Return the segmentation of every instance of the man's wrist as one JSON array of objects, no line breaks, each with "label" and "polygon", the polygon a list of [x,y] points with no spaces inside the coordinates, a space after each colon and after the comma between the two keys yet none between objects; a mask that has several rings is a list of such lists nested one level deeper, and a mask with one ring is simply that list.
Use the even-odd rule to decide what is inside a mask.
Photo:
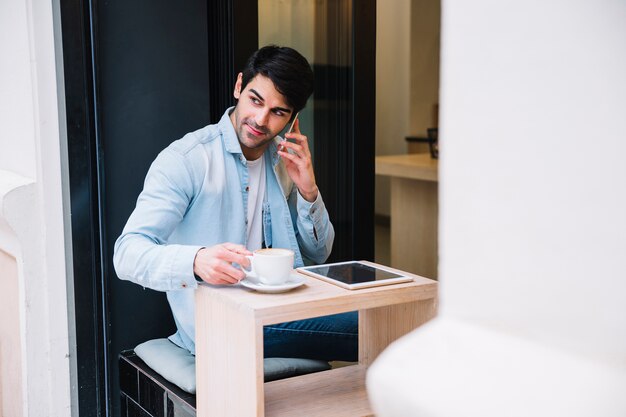
[{"label": "man's wrist", "polygon": [[196,267],[196,260],[200,251],[201,251],[207,248],[205,247],[201,247],[196,253],[193,263],[193,272],[192,270],[195,280],[198,282],[203,282],[202,278],[197,274]]},{"label": "man's wrist", "polygon": [[316,185],[313,190],[308,192],[304,192],[300,189],[299,191],[302,197],[307,201],[311,203],[315,201],[317,198],[319,191],[318,187]]}]

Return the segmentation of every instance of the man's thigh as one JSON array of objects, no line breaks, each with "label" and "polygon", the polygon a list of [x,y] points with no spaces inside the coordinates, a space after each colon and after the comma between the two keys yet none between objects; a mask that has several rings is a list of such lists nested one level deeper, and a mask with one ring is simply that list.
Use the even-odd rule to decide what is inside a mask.
[{"label": "man's thigh", "polygon": [[265,326],[264,331],[264,357],[289,357],[328,360],[354,361],[358,360],[358,311],[302,320]]}]

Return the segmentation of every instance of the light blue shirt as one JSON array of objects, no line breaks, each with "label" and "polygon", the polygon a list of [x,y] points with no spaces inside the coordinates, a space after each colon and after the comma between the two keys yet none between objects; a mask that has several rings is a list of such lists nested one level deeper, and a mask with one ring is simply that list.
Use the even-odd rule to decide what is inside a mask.
[{"label": "light blue shirt", "polygon": [[[115,246],[113,261],[118,277],[158,291],[166,291],[178,331],[169,340],[195,354],[194,289],[198,286],[193,271],[194,258],[199,249],[226,242],[246,245],[246,231],[248,190],[248,173],[247,164],[230,118],[231,107],[216,125],[210,125],[191,133],[174,142],[159,154],[149,169],[135,208]],[[295,267],[304,265],[303,256],[315,263],[323,263],[329,256],[334,238],[334,230],[320,194],[313,203],[307,202],[299,193],[296,186],[287,174],[284,164],[277,154],[277,145],[282,138],[278,137],[271,143],[263,155],[267,167],[274,168],[266,170],[266,201],[263,206],[263,236],[266,247],[289,248],[295,252]]]}]

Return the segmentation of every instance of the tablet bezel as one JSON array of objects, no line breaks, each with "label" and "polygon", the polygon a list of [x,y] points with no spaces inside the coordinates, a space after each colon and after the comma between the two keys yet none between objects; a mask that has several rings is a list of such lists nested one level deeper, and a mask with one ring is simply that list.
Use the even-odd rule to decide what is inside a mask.
[{"label": "tablet bezel", "polygon": [[[314,265],[296,268],[297,271],[310,276],[350,290],[368,288],[393,284],[410,282],[414,280],[412,276],[403,275],[403,272],[390,268],[382,266],[365,261],[346,261],[340,262],[326,264]],[[346,264],[359,264],[368,267],[395,274],[401,276],[382,280],[376,280],[352,284],[349,284],[321,274],[311,271],[310,269],[315,268],[326,267]]]}]

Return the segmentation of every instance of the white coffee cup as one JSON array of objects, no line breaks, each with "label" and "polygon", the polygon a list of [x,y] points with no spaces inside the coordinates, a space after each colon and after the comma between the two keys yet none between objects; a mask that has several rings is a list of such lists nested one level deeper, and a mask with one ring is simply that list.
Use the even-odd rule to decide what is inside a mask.
[{"label": "white coffee cup", "polygon": [[250,260],[251,264],[250,270],[245,271],[247,276],[260,282],[267,285],[282,285],[288,281],[293,270],[294,260],[294,253],[292,250],[279,248],[266,248],[254,251],[252,256],[247,256]]}]

